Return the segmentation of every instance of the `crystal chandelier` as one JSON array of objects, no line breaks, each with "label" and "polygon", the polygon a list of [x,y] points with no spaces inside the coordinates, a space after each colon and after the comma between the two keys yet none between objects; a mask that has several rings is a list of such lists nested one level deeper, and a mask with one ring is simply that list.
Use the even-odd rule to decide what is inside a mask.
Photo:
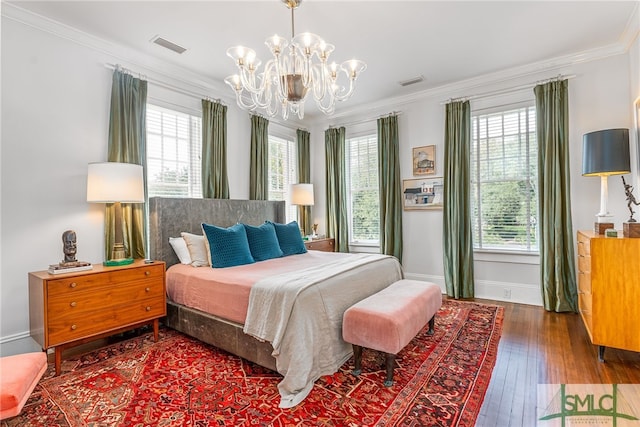
[{"label": "crystal chandelier", "polygon": [[[280,108],[284,121],[289,117],[289,113],[296,114],[301,120],[304,115],[304,102],[311,92],[318,107],[324,114],[332,114],[335,109],[335,103],[350,98],[354,90],[354,83],[361,72],[367,68],[365,63],[355,59],[349,60],[339,65],[334,62],[328,63],[329,56],[335,47],[314,34],[306,33],[295,35],[294,16],[294,9],[298,7],[303,0],[281,0],[291,11],[291,43],[276,34],[265,41],[273,56],[265,65],[263,71],[258,71],[261,64],[254,50],[243,46],[230,47],[226,54],[233,59],[238,68],[239,74],[227,77],[224,81],[235,90],[237,103],[241,108],[253,111],[261,110],[271,117],[275,116]],[[347,77],[348,87],[342,86],[338,81],[342,73]]]}]

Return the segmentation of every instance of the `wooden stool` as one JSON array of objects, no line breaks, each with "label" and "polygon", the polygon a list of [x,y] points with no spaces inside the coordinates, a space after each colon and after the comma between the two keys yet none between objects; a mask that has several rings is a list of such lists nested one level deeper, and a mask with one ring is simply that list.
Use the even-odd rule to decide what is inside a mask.
[{"label": "wooden stool", "polygon": [[409,343],[428,322],[429,324],[428,334],[433,334],[435,315],[442,304],[442,294],[439,286],[433,283],[403,279],[352,306],[345,311],[343,319],[343,339],[353,345],[354,357],[354,375],[359,375],[361,371],[361,356],[363,347],[385,352],[386,358],[386,378],[384,385],[390,387],[393,383],[393,370],[397,353]]}]

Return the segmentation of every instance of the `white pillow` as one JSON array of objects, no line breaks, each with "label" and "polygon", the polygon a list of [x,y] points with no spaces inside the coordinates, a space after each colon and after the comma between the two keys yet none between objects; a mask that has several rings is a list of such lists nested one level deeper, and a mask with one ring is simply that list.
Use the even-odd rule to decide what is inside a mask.
[{"label": "white pillow", "polygon": [[170,237],[169,242],[174,251],[179,259],[181,264],[191,264],[192,262],[191,256],[189,251],[185,240],[181,237]]},{"label": "white pillow", "polygon": [[210,264],[208,260],[206,244],[206,238],[202,235],[197,235],[185,232],[182,232],[181,235],[185,241],[190,254],[192,260],[191,265],[195,267],[205,266],[209,266]]}]

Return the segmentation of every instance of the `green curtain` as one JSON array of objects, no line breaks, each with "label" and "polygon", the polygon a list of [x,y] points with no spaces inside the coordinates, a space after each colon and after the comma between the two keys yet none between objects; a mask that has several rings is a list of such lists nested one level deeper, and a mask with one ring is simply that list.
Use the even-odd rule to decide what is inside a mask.
[{"label": "green curtain", "polygon": [[269,121],[263,117],[252,115],[251,120],[250,175],[250,200],[268,200],[268,129]]},{"label": "green curtain", "polygon": [[[297,155],[298,177],[298,183],[310,183],[310,134],[307,130],[297,129]],[[298,222],[305,235],[311,234],[312,230],[311,206],[298,206]]]},{"label": "green curtain", "polygon": [[402,185],[400,176],[398,121],[398,115],[388,116],[377,120],[379,188],[380,198],[380,247],[383,254],[393,255],[402,263],[403,240],[402,231]]},{"label": "green curtain", "polygon": [[202,105],[202,189],[204,198],[210,198],[229,199],[229,194],[226,147],[227,147],[227,123],[226,119],[227,107],[219,103],[203,99]]},{"label": "green curtain", "polygon": [[445,138],[444,145],[444,193],[443,216],[443,248],[445,280],[447,295],[456,299],[474,297],[474,277],[470,187],[471,114],[469,101],[450,102],[446,106]]},{"label": "green curtain", "polygon": [[331,128],[325,131],[326,178],[326,197],[327,237],[331,237],[335,238],[335,247],[337,252],[348,252],[348,226],[346,194],[345,143],[345,128],[341,127],[337,129]]},{"label": "green curtain", "polygon": [[[112,83],[108,147],[108,161],[142,165],[144,170],[145,195],[147,194],[146,187],[146,118],[147,82],[134,77],[117,69],[113,73]],[[145,258],[146,204],[138,204],[122,203],[122,217],[123,241],[127,256],[135,258]],[[105,216],[105,259],[109,259],[111,250],[115,239],[115,212],[113,204],[107,204]]]},{"label": "green curtain", "polygon": [[549,311],[563,312],[570,311],[577,312],[577,294],[570,196],[570,176],[568,94],[568,81],[564,80],[538,85],[534,88],[536,103],[538,154],[538,172],[540,248],[540,268],[541,286],[544,308]]}]

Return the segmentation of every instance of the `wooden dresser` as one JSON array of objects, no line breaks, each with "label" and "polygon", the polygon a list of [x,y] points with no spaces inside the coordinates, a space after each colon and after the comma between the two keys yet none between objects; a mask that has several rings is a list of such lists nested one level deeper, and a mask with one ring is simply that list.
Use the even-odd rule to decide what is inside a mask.
[{"label": "wooden dresser", "polygon": [[320,238],[313,240],[309,241],[305,241],[305,245],[308,250],[314,250],[330,252],[335,252],[335,238]]},{"label": "wooden dresser", "polygon": [[579,231],[577,235],[578,243],[578,291],[580,313],[592,343],[599,346],[599,358],[603,362],[605,348],[609,347],[640,352],[640,333],[638,329],[640,322],[640,238],[608,238],[590,231]]},{"label": "wooden dresser", "polygon": [[143,260],[136,260],[133,264],[115,267],[105,267],[101,265],[94,265],[92,270],[73,273],[52,275],[45,271],[29,273],[30,329],[31,336],[44,350],[55,347],[55,373],[59,375],[63,349],[69,347],[151,323],[154,329],[154,340],[158,340],[159,317],[166,316],[165,263],[156,261],[147,265]]}]

